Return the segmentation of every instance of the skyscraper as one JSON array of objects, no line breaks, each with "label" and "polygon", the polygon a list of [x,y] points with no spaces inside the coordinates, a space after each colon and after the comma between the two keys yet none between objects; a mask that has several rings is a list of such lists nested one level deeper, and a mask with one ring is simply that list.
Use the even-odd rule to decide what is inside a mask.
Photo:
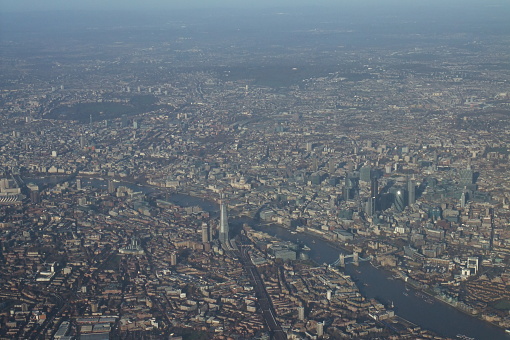
[{"label": "skyscraper", "polygon": [[128,125],[128,118],[126,114],[123,114],[121,118],[121,127],[127,127]]},{"label": "skyscraper", "polygon": [[367,183],[371,181],[371,172],[372,174],[371,166],[369,165],[365,165],[361,167],[360,172],[360,181],[367,182]]},{"label": "skyscraper", "polygon": [[374,216],[376,213],[377,208],[376,206],[379,194],[378,181],[377,177],[372,177],[370,180],[370,195],[366,203],[365,211],[368,216]]},{"label": "skyscraper", "polygon": [[348,173],[347,173],[345,177],[343,191],[343,197],[345,201],[346,201],[352,198],[351,196],[351,192],[352,186],[351,180]]},{"label": "skyscraper", "polygon": [[[33,183],[29,183],[28,182],[27,187],[30,191],[30,198],[32,202],[33,203],[38,204],[36,203],[40,203],[40,194],[38,185],[37,185]],[[5,183],[5,181],[0,181],[0,191],[3,187],[4,190],[6,187],[9,187],[9,182]]]},{"label": "skyscraper", "polygon": [[330,159],[328,163],[328,171],[330,175],[334,174],[334,173],[336,169],[336,162],[332,159]]},{"label": "skyscraper", "polygon": [[473,184],[473,172],[471,168],[471,166],[467,165],[469,166],[465,169],[463,169],[459,170],[459,184],[462,186],[467,186]]},{"label": "skyscraper", "polygon": [[463,210],[465,208],[466,204],[466,193],[464,192],[462,192],[460,199],[460,206]]},{"label": "skyscraper", "polygon": [[170,265],[172,266],[176,266],[177,264],[177,254],[175,251],[170,254]]},{"label": "skyscraper", "polygon": [[374,197],[369,197],[366,203],[366,211],[367,215],[372,216],[374,216],[376,213],[376,198]]},{"label": "skyscraper", "polygon": [[30,200],[35,204],[40,203],[41,199],[40,200],[40,195],[39,190],[31,190],[30,193]]},{"label": "skyscraper", "polygon": [[220,204],[220,226],[219,241],[223,244],[228,244],[229,238],[229,229],[227,211],[227,206],[222,197]]},{"label": "skyscraper", "polygon": [[378,183],[378,179],[375,177],[374,176],[371,180],[371,188],[370,197],[377,198],[378,194],[379,194]]},{"label": "skyscraper", "polygon": [[318,322],[317,325],[317,337],[322,337],[324,334],[324,322]]},{"label": "skyscraper", "polygon": [[408,181],[408,204],[411,205],[415,203],[416,201],[416,187],[415,183],[412,179]]},{"label": "skyscraper", "polygon": [[305,308],[303,306],[299,306],[298,309],[298,319],[302,321],[306,320],[305,319]]},{"label": "skyscraper", "polygon": [[115,193],[115,186],[113,181],[111,180],[109,180],[108,183],[108,193],[112,194]]},{"label": "skyscraper", "polygon": [[[490,207],[489,211],[491,223],[491,227],[490,242],[490,248],[491,252],[493,250],[494,242],[495,230],[494,232],[495,227],[494,220],[494,209]],[[478,268],[478,259],[476,262],[476,271]],[[468,257],[468,261],[469,263],[469,259]]]},{"label": "skyscraper", "polygon": [[395,207],[397,211],[401,212],[403,211],[405,207],[404,194],[404,190],[402,189],[398,189],[395,193],[395,197],[394,201]]},{"label": "skyscraper", "polygon": [[318,156],[314,157],[312,166],[312,170],[314,171],[318,171],[319,165],[319,161],[317,157]]},{"label": "skyscraper", "polygon": [[87,140],[86,140],[85,136],[81,135],[83,136],[80,136],[80,147],[81,149],[85,148],[87,144]]},{"label": "skyscraper", "polygon": [[205,243],[210,242],[210,236],[209,225],[207,223],[203,223],[202,226],[202,242]]}]

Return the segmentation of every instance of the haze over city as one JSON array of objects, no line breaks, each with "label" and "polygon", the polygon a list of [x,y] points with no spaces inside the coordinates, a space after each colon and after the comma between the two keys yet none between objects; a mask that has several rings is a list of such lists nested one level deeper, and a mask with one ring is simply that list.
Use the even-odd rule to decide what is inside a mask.
[{"label": "haze over city", "polygon": [[509,191],[510,29],[508,1],[256,1],[0,1],[0,339],[381,339],[509,339],[510,327],[510,195]]}]

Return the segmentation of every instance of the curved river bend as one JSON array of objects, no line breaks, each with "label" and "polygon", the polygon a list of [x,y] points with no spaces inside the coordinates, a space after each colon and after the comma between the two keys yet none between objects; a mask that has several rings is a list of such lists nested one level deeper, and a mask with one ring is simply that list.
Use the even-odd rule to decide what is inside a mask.
[{"label": "curved river bend", "polygon": [[[424,299],[416,295],[414,290],[407,291],[404,283],[400,280],[394,280],[389,272],[373,267],[369,262],[361,262],[358,267],[347,263],[345,271],[355,279],[361,292],[366,298],[375,298],[386,304],[393,302],[396,314],[418,325],[423,328],[431,330],[441,335],[456,338],[456,334],[463,334],[478,340],[485,339],[495,340],[500,339],[510,340],[510,336],[502,329],[476,318],[461,312],[446,304],[430,298]],[[294,234],[284,228],[273,225],[253,225],[254,229],[266,232],[281,239],[295,242],[299,240],[305,244],[311,249],[309,253],[310,258],[319,263],[332,263],[336,261],[341,251],[319,237],[303,233]]]},{"label": "curved river bend", "polygon": [[[453,338],[458,334],[462,334],[478,340],[484,339],[497,340],[510,340],[510,335],[502,329],[474,317],[469,316],[446,304],[435,300],[420,298],[413,290],[407,291],[404,283],[399,280],[394,280],[388,272],[374,267],[369,262],[361,262],[358,267],[347,264],[345,271],[355,279],[361,292],[366,298],[375,298],[386,304],[393,302],[396,314],[418,325],[423,328],[431,330],[441,335]],[[288,229],[275,225],[264,225],[253,223],[249,223],[254,229],[266,232],[283,240],[295,242],[299,240],[310,248],[309,254],[310,258],[318,263],[332,263],[336,261],[341,251],[319,237],[303,233],[291,233]],[[172,194],[169,201],[182,206],[199,206],[206,211],[217,213],[219,209],[216,203],[201,198],[180,194]],[[159,191],[159,188],[138,186],[131,183],[120,182],[115,185],[123,185],[145,193]],[[83,179],[82,184],[106,188],[106,181],[97,179]],[[49,178],[35,180],[38,184],[52,182]],[[243,219],[236,223],[241,223],[247,221]]]}]

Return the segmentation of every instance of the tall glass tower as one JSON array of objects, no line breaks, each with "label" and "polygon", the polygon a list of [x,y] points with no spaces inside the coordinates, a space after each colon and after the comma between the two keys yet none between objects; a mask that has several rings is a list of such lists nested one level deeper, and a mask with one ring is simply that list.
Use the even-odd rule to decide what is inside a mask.
[{"label": "tall glass tower", "polygon": [[412,179],[408,181],[408,204],[411,205],[415,203],[416,201],[416,187],[415,183]]},{"label": "tall glass tower", "polygon": [[371,179],[372,170],[370,165],[365,165],[361,167],[360,172],[360,181],[370,183]]},{"label": "tall glass tower", "polygon": [[396,191],[395,196],[394,204],[397,211],[401,212],[403,211],[405,207],[404,194],[404,190],[400,189]]},{"label": "tall glass tower", "polygon": [[228,244],[229,238],[229,227],[228,223],[227,206],[224,201],[222,196],[222,198],[220,202],[220,226],[219,241],[223,244]]},{"label": "tall glass tower", "polygon": [[462,186],[467,186],[473,184],[473,171],[469,165],[468,166],[466,169],[463,169],[459,170],[459,184]]}]

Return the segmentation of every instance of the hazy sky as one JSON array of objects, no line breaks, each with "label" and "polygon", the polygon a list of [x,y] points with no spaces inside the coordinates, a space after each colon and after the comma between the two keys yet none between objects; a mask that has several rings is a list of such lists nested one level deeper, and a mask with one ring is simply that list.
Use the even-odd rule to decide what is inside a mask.
[{"label": "hazy sky", "polygon": [[509,0],[447,0],[443,1],[435,0],[250,0],[134,0],[0,0],[0,12],[21,11],[64,10],[112,10],[122,9],[126,10],[141,9],[162,9],[185,8],[242,8],[251,7],[255,8],[268,7],[325,6],[351,5],[392,6],[411,6],[413,5],[430,7],[437,6],[438,10],[445,5],[450,6],[456,3],[465,6],[476,5],[504,5],[508,7]]}]

